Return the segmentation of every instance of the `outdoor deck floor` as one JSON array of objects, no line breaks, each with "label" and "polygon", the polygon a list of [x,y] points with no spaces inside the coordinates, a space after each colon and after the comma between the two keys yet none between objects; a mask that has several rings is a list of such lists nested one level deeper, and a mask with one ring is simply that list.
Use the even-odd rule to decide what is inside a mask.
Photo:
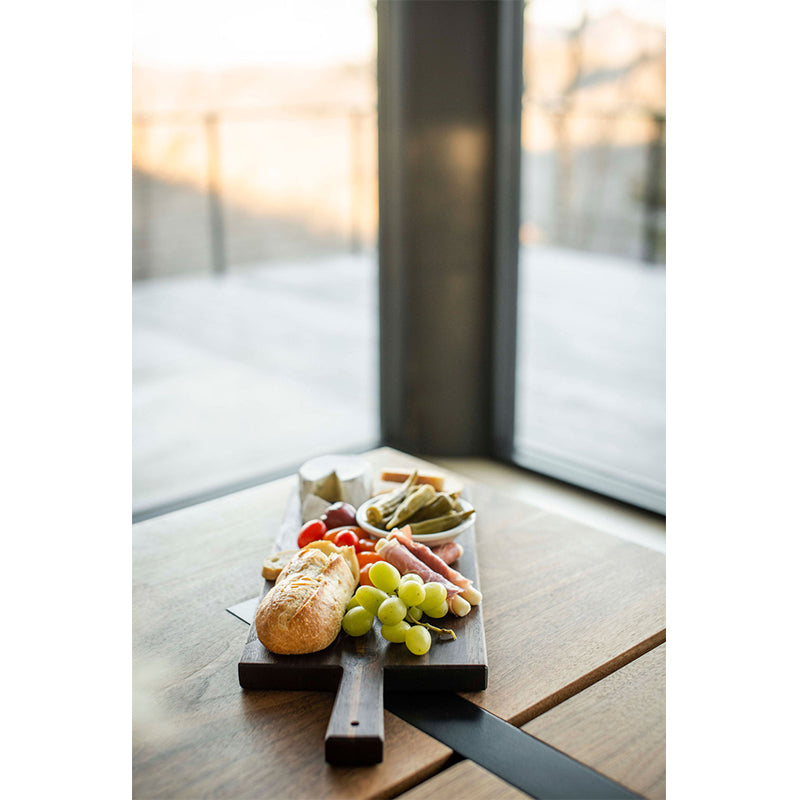
[{"label": "outdoor deck floor", "polygon": [[[224,276],[192,275],[135,282],[133,292],[133,510],[139,512],[290,467],[315,454],[372,445],[378,438],[377,274],[375,255],[336,255],[301,263],[254,265],[233,270]],[[665,449],[665,271],[626,260],[537,246],[521,252],[517,435],[520,443],[555,450],[663,485]]]}]

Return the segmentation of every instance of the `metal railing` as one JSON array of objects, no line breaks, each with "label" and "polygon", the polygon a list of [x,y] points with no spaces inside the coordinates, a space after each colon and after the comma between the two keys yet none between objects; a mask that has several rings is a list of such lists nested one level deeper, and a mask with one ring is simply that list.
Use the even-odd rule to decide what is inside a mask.
[{"label": "metal railing", "polygon": [[[553,220],[551,243],[572,246],[592,251],[590,230],[599,222],[584,210],[576,210],[576,199],[572,193],[576,156],[584,150],[594,150],[591,170],[600,176],[599,185],[594,192],[578,198],[585,205],[601,202],[604,183],[608,179],[620,181],[623,177],[609,170],[609,152],[615,148],[633,147],[641,150],[645,164],[636,176],[640,189],[630,199],[644,211],[636,224],[633,217],[621,214],[617,220],[605,218],[600,222],[607,228],[632,229],[637,228],[637,257],[648,263],[662,263],[664,254],[665,156],[666,116],[657,110],[633,105],[606,110],[578,107],[568,102],[544,102],[528,95],[523,97],[523,115],[530,115],[531,120],[545,120],[554,140],[551,152],[555,160],[556,187],[552,198]],[[636,145],[626,145],[615,137],[615,126],[623,121],[645,123],[651,134]],[[591,122],[596,126],[595,139],[591,145],[579,145],[572,140],[570,131],[573,121]],[[569,232],[577,225],[583,232],[575,243]],[[522,192],[531,191],[523,180]]]},{"label": "metal railing", "polygon": [[[223,274],[229,268],[228,227],[226,223],[222,164],[224,156],[220,127],[225,122],[269,122],[279,120],[346,120],[348,124],[350,175],[350,196],[348,244],[350,252],[362,252],[366,245],[359,194],[363,195],[363,188],[367,169],[362,144],[368,123],[376,124],[376,109],[372,107],[340,107],[299,105],[292,107],[249,109],[223,109],[215,111],[167,111],[133,114],[133,126],[146,133],[151,126],[168,125],[196,125],[201,130],[205,151],[205,196],[211,268],[214,273]],[[566,108],[555,108],[538,104],[528,96],[522,99],[524,111],[546,116],[556,134],[555,156],[557,175],[555,194],[551,200],[556,213],[552,238],[554,243],[571,244],[563,231],[580,216],[567,199],[572,169],[572,159],[578,148],[569,141],[568,126],[572,114],[610,121],[633,116],[647,120],[652,124],[653,136],[646,145],[646,168],[642,176],[643,188],[640,201],[644,211],[642,233],[636,237],[641,244],[641,256],[646,262],[659,263],[663,258],[665,115],[646,109],[627,109],[605,114]],[[149,198],[143,195],[139,200],[147,218]],[[613,137],[600,148],[616,146]],[[587,220],[586,225],[598,224]],[[595,168],[602,172],[602,164]],[[602,154],[594,157],[602,160]]]},{"label": "metal railing", "polygon": [[361,145],[367,124],[377,113],[375,107],[350,107],[345,109],[318,105],[253,109],[229,109],[203,112],[181,111],[139,112],[132,115],[133,128],[145,131],[151,126],[164,125],[197,125],[202,127],[206,157],[205,177],[207,201],[207,217],[210,236],[212,270],[219,274],[225,273],[229,266],[227,255],[227,234],[223,196],[221,124],[227,122],[269,122],[279,120],[324,120],[339,119],[348,121],[350,172],[350,192],[349,247],[352,252],[361,252],[365,245],[360,219],[357,193],[366,168]]}]

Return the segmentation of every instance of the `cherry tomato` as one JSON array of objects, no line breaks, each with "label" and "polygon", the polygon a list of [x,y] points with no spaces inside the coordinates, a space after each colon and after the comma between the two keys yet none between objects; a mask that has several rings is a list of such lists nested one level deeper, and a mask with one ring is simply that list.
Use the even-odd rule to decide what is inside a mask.
[{"label": "cherry tomato", "polygon": [[358,541],[357,535],[352,530],[346,530],[339,533],[334,540],[334,544],[338,547],[347,546],[351,546],[357,549]]},{"label": "cherry tomato", "polygon": [[367,564],[361,568],[359,573],[360,577],[359,580],[360,585],[372,586],[374,585],[371,581],[369,577],[369,571],[372,565],[373,564]]},{"label": "cherry tomato", "polygon": [[357,527],[352,527],[348,526],[344,527],[333,528],[329,530],[324,534],[323,538],[334,543],[338,535],[345,531],[352,531],[356,534],[356,538],[358,538],[358,534],[361,533],[361,529]]},{"label": "cherry tomato", "polygon": [[359,540],[359,552],[374,551],[375,547],[375,542],[370,539],[363,538]]},{"label": "cherry tomato", "polygon": [[299,533],[297,543],[299,548],[303,548],[310,543],[321,539],[326,531],[324,523],[320,520],[312,520],[303,525]]},{"label": "cherry tomato", "polygon": [[357,554],[358,563],[360,568],[362,568],[366,565],[370,565],[378,561],[385,560],[376,553],[367,551],[362,551]]}]

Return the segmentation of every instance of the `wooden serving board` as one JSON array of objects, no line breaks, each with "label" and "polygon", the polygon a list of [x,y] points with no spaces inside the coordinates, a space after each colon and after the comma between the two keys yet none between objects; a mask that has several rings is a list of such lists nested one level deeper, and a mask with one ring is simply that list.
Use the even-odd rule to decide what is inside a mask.
[{"label": "wooden serving board", "polygon": [[[383,756],[383,690],[396,691],[479,691],[487,688],[488,670],[482,609],[478,605],[465,617],[448,616],[441,620],[432,620],[433,624],[454,630],[457,640],[434,640],[428,654],[415,657],[403,644],[390,644],[380,636],[378,623],[363,637],[353,638],[342,632],[328,648],[317,653],[293,656],[272,654],[260,643],[252,623],[238,667],[239,684],[247,690],[316,690],[337,692],[325,739],[326,761],[333,764],[361,765],[379,763]],[[475,540],[476,525],[457,537],[465,552],[453,566],[479,587]],[[294,491],[278,537],[278,550],[296,547],[296,537],[301,525],[299,494]],[[264,581],[262,599],[273,583]]]}]

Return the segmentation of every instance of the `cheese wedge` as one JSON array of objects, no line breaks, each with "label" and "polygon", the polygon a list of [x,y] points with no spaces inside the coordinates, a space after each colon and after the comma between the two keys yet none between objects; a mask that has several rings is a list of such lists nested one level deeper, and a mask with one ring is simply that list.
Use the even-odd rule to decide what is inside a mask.
[{"label": "cheese wedge", "polygon": [[[414,484],[427,484],[432,486],[437,491],[442,491],[446,480],[444,475],[428,472],[419,472]],[[402,483],[406,481],[411,474],[412,470],[406,469],[388,469],[381,472],[380,479],[383,481]]]}]

